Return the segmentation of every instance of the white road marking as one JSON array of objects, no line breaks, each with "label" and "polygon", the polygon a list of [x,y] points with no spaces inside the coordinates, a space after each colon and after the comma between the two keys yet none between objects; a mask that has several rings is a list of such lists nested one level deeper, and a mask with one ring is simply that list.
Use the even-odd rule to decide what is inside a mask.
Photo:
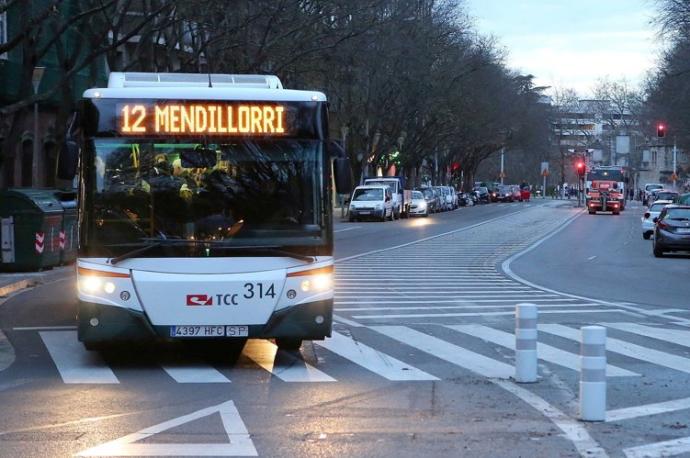
[{"label": "white road marking", "polygon": [[120,383],[112,370],[106,365],[99,353],[87,351],[78,340],[76,331],[42,331],[39,333],[65,384],[115,384]]},{"label": "white road marking", "polygon": [[[397,315],[393,314],[371,315],[357,315],[351,317],[355,319],[393,319],[416,318],[434,318],[457,317],[501,316],[505,316],[514,315],[514,311],[506,312],[487,312],[449,313],[427,314],[403,314]],[[629,314],[639,316],[632,312],[628,312],[624,310],[612,309],[606,309],[586,310],[576,309],[574,310],[557,310],[559,311],[550,310],[539,312],[542,314],[573,314],[596,313],[614,313]]]},{"label": "white road marking", "polygon": [[[428,304],[446,304],[469,303],[473,304],[476,303],[499,303],[512,302],[504,298],[500,299],[478,299],[460,298],[460,297],[456,299],[440,300],[397,300],[375,301],[342,301],[338,300],[337,303],[341,305],[353,305],[360,304],[363,302],[370,302],[376,304],[417,304],[421,303]],[[570,299],[557,299],[549,298],[547,299],[532,299],[532,302],[573,302],[576,300]],[[567,306],[569,304],[563,304]]]},{"label": "white road marking", "polygon": [[667,457],[677,455],[688,452],[690,452],[690,437],[686,437],[684,438],[676,439],[629,448],[622,450],[627,458],[640,458],[663,457]]},{"label": "white road marking", "polygon": [[690,409],[690,398],[684,398],[680,399],[625,408],[608,411],[606,414],[606,422],[616,422],[640,417],[672,412],[682,410]]},{"label": "white road marking", "polygon": [[586,260],[591,261],[597,258],[597,256],[595,255],[590,257]]},{"label": "white road marking", "polygon": [[36,326],[34,327],[14,327],[12,331],[47,331],[68,330],[76,330],[78,326]]},{"label": "white road marking", "polygon": [[[341,312],[353,312],[376,311],[391,311],[436,310],[456,310],[479,309],[495,309],[516,308],[514,303],[509,304],[501,305],[470,305],[448,306],[426,306],[380,307],[336,307],[335,310]],[[541,304],[539,309],[548,308],[569,307],[580,308],[598,306],[598,304]],[[362,304],[366,304],[366,302],[362,302]]]},{"label": "white road marking", "polygon": [[589,434],[583,424],[571,418],[532,392],[505,380],[492,380],[492,382],[521,399],[555,424],[563,433],[566,438],[571,441],[582,457],[593,458],[608,458],[606,452]]},{"label": "white road marking", "polygon": [[[446,327],[504,347],[513,350],[515,349],[515,335],[506,332],[498,330],[482,325],[471,324],[469,325],[448,325]],[[539,359],[576,371],[580,370],[580,356],[543,343],[537,343],[537,352]],[[607,365],[606,371],[608,376],[613,376],[617,377],[626,376],[639,376],[639,374],[611,365]]]},{"label": "white road marking", "polygon": [[293,355],[287,352],[279,351],[276,345],[266,340],[249,340],[246,345],[243,354],[251,359],[258,365],[275,376],[286,382],[335,382],[336,380],[328,375],[310,365],[300,358]]},{"label": "white road marking", "polygon": [[364,325],[340,316],[336,314],[333,314],[333,319],[336,321],[349,326],[354,327],[364,327]]},{"label": "white road marking", "polygon": [[436,357],[480,375],[491,378],[510,378],[515,371],[512,366],[474,352],[440,339],[404,326],[373,326],[369,328],[386,336]]},{"label": "white road marking", "polygon": [[690,347],[690,331],[655,327],[643,325],[635,323],[604,323],[601,325],[615,329],[640,335],[686,347]]},{"label": "white road marking", "polygon": [[[690,359],[664,352],[648,348],[613,338],[607,338],[606,345],[606,349],[611,352],[621,354],[628,357],[644,361],[657,365],[666,367],[686,373],[690,373]],[[540,324],[538,330],[580,342],[580,331],[576,329],[557,324]]]},{"label": "white road marking", "polygon": [[348,227],[340,229],[334,230],[333,233],[338,233],[353,230],[358,229],[362,226],[351,226],[353,227]]},{"label": "white road marking", "polygon": [[438,378],[361,343],[351,338],[333,331],[332,337],[321,341],[314,341],[315,344],[343,357],[389,380],[398,381],[420,381],[439,380]]},{"label": "white road marking", "polygon": [[232,382],[216,369],[208,365],[200,363],[181,363],[173,365],[167,364],[161,366],[177,383],[228,383]]},{"label": "white road marking", "polygon": [[[199,410],[190,414],[169,420],[117,439],[80,452],[76,456],[84,457],[95,456],[258,456],[257,452],[245,425],[232,401],[228,401],[221,404]],[[219,412],[224,429],[228,438],[229,443],[136,443],[160,433],[211,415]]]}]

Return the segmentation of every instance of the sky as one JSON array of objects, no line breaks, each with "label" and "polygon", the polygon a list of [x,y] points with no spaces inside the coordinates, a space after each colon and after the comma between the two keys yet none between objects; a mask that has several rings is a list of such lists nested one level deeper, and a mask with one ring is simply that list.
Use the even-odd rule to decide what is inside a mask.
[{"label": "sky", "polygon": [[654,16],[655,0],[465,0],[467,11],[473,19],[479,33],[495,36],[508,54],[507,65],[526,74],[534,74],[537,85],[574,89],[583,97],[591,96],[598,79],[605,78],[618,81],[624,78],[633,86],[641,84],[649,71],[655,67],[657,51],[661,45],[657,38],[656,29],[650,22]]}]

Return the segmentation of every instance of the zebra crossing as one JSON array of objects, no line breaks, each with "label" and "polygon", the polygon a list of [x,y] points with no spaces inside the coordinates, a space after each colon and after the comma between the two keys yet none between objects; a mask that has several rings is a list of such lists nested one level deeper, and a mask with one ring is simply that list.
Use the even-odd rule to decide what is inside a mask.
[{"label": "zebra crossing", "polygon": [[510,226],[498,222],[449,233],[386,250],[381,250],[337,262],[335,272],[335,312],[343,318],[370,324],[405,324],[428,321],[445,323],[449,319],[463,320],[468,318],[513,316],[515,303],[528,302],[538,304],[541,313],[559,318],[572,314],[576,316],[616,313],[616,319],[626,316],[636,316],[633,312],[620,308],[539,289],[516,281],[498,271],[497,265],[514,254],[523,250],[573,216],[568,210],[555,214],[553,209],[535,208],[512,217]]},{"label": "zebra crossing", "polygon": [[[300,352],[281,351],[272,342],[264,340],[249,340],[241,355],[252,364],[227,367],[217,367],[196,357],[184,356],[174,362],[163,361],[158,366],[174,383],[219,384],[232,382],[233,375],[248,370],[264,371],[282,382],[295,383],[320,383],[344,381],[357,377],[358,371],[369,373],[388,381],[401,382],[441,381],[442,375],[426,368],[421,369],[416,366],[427,362],[419,354],[437,359],[463,374],[471,374],[490,378],[509,379],[513,374],[514,337],[510,329],[480,324],[428,324],[411,326],[397,325],[361,325],[357,328],[338,327],[331,338],[305,345]],[[690,347],[690,329],[671,329],[631,322],[604,322],[599,324],[626,336],[607,339],[607,351],[610,355],[606,373],[610,377],[636,377],[646,374],[651,375],[663,368],[686,374],[690,373],[690,358],[683,356],[684,350],[671,351],[667,348]],[[76,339],[76,332],[71,330],[57,330],[38,333],[63,382],[67,384],[121,384],[115,369],[100,354],[86,351]],[[538,351],[541,362],[552,372],[566,370],[574,373],[579,370],[579,329],[557,324],[541,324]],[[617,362],[619,356],[637,361],[632,369]],[[655,344],[646,346],[633,341],[642,336]],[[348,375],[346,379],[336,377],[335,372]],[[410,356],[409,351],[416,352],[418,356]],[[308,358],[312,352],[316,357]]]}]

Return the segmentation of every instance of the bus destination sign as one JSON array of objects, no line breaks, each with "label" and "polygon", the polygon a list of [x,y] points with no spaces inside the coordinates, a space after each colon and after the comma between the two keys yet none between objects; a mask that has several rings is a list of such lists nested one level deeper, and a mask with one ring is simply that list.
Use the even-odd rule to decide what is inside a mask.
[{"label": "bus destination sign", "polygon": [[230,136],[283,136],[287,132],[285,107],[277,104],[237,103],[233,104],[221,103],[193,103],[162,103],[146,104],[140,103],[122,104],[118,105],[118,132],[123,135],[207,135]]}]

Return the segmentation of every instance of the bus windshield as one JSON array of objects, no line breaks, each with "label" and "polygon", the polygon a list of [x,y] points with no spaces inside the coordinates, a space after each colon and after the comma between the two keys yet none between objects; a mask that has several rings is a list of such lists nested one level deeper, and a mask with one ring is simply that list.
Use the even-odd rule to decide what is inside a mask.
[{"label": "bus windshield", "polygon": [[[183,246],[203,248],[177,250],[176,256],[197,256],[214,246],[276,246],[311,247],[327,244],[327,236],[324,218],[323,152],[322,143],[317,140],[275,139],[230,139],[226,141],[186,138],[178,142],[168,139],[96,138],[91,143],[93,166],[85,184],[88,203],[85,207],[85,249],[93,256],[117,256],[134,248],[164,240],[195,241]],[[159,250],[149,250],[145,256],[160,256]]]}]

